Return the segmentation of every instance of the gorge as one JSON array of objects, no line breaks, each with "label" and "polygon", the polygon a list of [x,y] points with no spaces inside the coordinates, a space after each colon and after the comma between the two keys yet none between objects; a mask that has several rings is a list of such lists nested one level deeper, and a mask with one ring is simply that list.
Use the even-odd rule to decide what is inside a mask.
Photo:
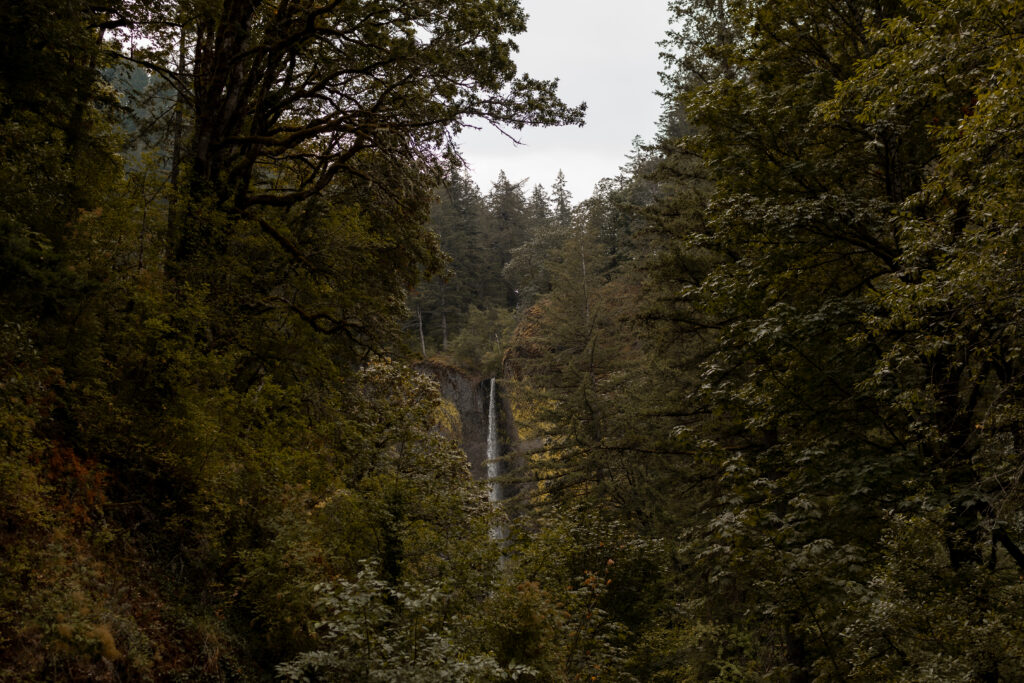
[{"label": "gorge", "polygon": [[489,500],[493,503],[500,503],[515,498],[523,493],[527,486],[524,476],[524,445],[519,436],[511,403],[502,391],[501,380],[496,378],[480,378],[458,368],[438,362],[424,361],[415,366],[417,370],[438,383],[442,397],[453,405],[459,413],[460,431],[456,436],[466,455],[473,480],[488,482]]}]

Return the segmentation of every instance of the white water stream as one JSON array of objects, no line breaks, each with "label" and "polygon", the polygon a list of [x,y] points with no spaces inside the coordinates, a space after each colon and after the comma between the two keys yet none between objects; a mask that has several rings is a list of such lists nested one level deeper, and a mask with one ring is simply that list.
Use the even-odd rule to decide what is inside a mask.
[{"label": "white water stream", "polygon": [[496,393],[496,382],[493,377],[490,381],[490,389],[488,419],[487,449],[486,454],[487,471],[489,486],[489,499],[492,503],[501,501],[500,485],[496,480],[500,474],[499,465],[500,449],[497,416]]},{"label": "white water stream", "polygon": [[[501,483],[497,480],[501,474],[501,466],[500,459],[501,453],[498,423],[496,392],[496,381],[493,377],[490,381],[490,389],[488,415],[487,454],[487,472],[489,491],[488,495],[489,501],[493,504],[499,503],[504,497]],[[509,530],[501,524],[490,529],[491,538],[502,540],[508,537]]]}]

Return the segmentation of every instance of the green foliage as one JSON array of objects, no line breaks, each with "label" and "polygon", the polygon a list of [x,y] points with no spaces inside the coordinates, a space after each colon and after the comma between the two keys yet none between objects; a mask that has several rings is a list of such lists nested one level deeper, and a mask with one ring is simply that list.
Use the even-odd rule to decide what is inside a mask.
[{"label": "green foliage", "polygon": [[996,570],[980,566],[957,571],[948,565],[947,550],[941,542],[944,511],[938,510],[930,516],[895,516],[883,539],[885,561],[852,605],[857,618],[843,635],[853,643],[851,679],[857,680],[977,680],[979,673],[1000,680],[1012,680],[1022,675],[1022,660],[1019,605],[1021,587],[1018,568],[1001,567]]},{"label": "green foliage", "polygon": [[1017,402],[1013,312],[1000,303],[1015,300],[1015,200],[1001,188],[1015,188],[1016,149],[987,135],[1012,128],[1010,47],[1020,14],[1016,3],[847,3],[841,6],[796,1],[776,3],[679,2],[671,5],[680,26],[665,45],[676,50],[666,82],[675,90],[666,121],[650,239],[651,326],[679,392],[667,394],[662,410],[679,413],[674,442],[690,463],[665,473],[690,490],[694,505],[679,507],[679,586],[673,623],[650,633],[649,653],[661,661],[662,676],[702,680],[817,679],[901,680],[1013,678],[1017,651],[1012,608],[1001,598],[1018,563],[1017,492],[1005,469],[1015,460]]},{"label": "green foliage", "polygon": [[303,653],[294,660],[277,667],[278,676],[283,680],[306,681],[327,677],[332,679],[374,681],[488,681],[517,680],[534,672],[531,668],[518,664],[502,666],[489,654],[474,651],[471,641],[457,636],[465,617],[450,611],[451,585],[404,583],[396,587],[381,579],[379,569],[371,563],[364,566],[354,582],[318,585],[315,590],[320,596],[316,604],[318,619],[313,626],[323,649]]},{"label": "green foliage", "polygon": [[445,272],[418,286],[408,299],[408,306],[417,318],[408,325],[415,326],[416,334],[422,334],[424,345],[447,352],[450,340],[465,326],[470,306],[485,308],[506,304],[504,286],[495,265],[495,250],[491,242],[487,209],[477,187],[467,178],[456,173],[438,193],[440,197],[431,210],[429,227],[438,236],[440,247],[450,261]]},{"label": "green foliage", "polygon": [[47,386],[55,382],[45,374],[49,371],[41,362],[37,351],[23,328],[12,323],[5,323],[0,329],[0,348],[4,349],[0,365],[0,460],[0,511],[9,528],[23,530],[44,526],[47,518],[45,501],[47,490],[40,468],[32,462],[33,456],[45,451],[45,443],[37,434],[37,426],[43,419],[47,404],[53,400],[53,395],[48,395]]},{"label": "green foliage", "polygon": [[451,353],[458,366],[465,368],[484,376],[494,377],[499,375],[504,352],[508,346],[515,323],[515,319],[511,311],[502,307],[491,308],[486,310],[471,306],[469,310],[466,325],[451,343]]},{"label": "green foliage", "polygon": [[589,680],[628,681],[645,679],[645,667],[634,657],[637,634],[662,607],[661,600],[667,576],[667,559],[664,544],[646,539],[617,522],[607,522],[587,514],[586,509],[547,505],[536,513],[519,519],[513,529],[513,541],[506,551],[503,583],[491,594],[478,621],[482,622],[481,638],[491,646],[500,662],[521,661],[536,669],[534,681]]}]

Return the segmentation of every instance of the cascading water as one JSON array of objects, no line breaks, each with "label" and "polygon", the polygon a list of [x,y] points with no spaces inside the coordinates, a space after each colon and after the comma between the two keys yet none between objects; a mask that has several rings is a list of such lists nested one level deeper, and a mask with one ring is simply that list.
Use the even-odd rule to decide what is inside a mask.
[{"label": "cascading water", "polygon": [[493,377],[490,381],[490,388],[488,418],[487,449],[486,453],[487,473],[489,485],[489,499],[492,503],[501,501],[500,483],[496,480],[500,474],[499,467],[500,447],[499,442],[496,397],[496,382]]},{"label": "cascading water", "polygon": [[[491,503],[499,503],[503,498],[502,484],[498,480],[501,473],[501,464],[500,459],[501,453],[499,436],[496,394],[496,380],[492,377],[490,384],[489,406],[488,411],[487,458],[487,472],[489,491],[489,499]],[[508,538],[508,528],[499,525],[491,528],[490,533],[492,538],[500,540]]]},{"label": "cascading water", "polygon": [[[519,438],[511,408],[502,395],[504,386],[499,384],[496,378],[480,378],[453,367],[437,363],[424,362],[417,365],[417,369],[437,381],[442,394],[459,411],[461,444],[466,455],[474,481],[487,482],[487,496],[494,514],[508,516],[515,513],[516,507],[509,502],[521,495],[525,485],[521,476],[525,463],[525,454],[539,449],[542,444],[529,442],[526,448]],[[501,541],[510,538],[511,534],[509,527],[495,525],[491,530],[491,537]]]}]

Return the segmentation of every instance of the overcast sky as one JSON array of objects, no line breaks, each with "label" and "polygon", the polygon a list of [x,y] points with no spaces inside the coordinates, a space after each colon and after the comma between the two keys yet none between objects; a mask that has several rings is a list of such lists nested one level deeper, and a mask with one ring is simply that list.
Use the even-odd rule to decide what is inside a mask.
[{"label": "overcast sky", "polygon": [[466,131],[461,138],[462,149],[476,183],[485,194],[501,169],[513,182],[528,178],[527,191],[538,182],[549,189],[559,169],[564,171],[575,202],[588,198],[597,180],[615,175],[630,150],[634,136],[652,139],[660,111],[660,100],[653,92],[659,88],[658,72],[660,68],[658,43],[668,28],[665,0],[520,0],[529,17],[528,32],[517,37],[519,71],[541,79],[560,78],[559,92],[563,100],[572,106],[584,101],[588,103],[587,126],[523,130],[519,136],[525,144],[518,147],[494,130]]}]

